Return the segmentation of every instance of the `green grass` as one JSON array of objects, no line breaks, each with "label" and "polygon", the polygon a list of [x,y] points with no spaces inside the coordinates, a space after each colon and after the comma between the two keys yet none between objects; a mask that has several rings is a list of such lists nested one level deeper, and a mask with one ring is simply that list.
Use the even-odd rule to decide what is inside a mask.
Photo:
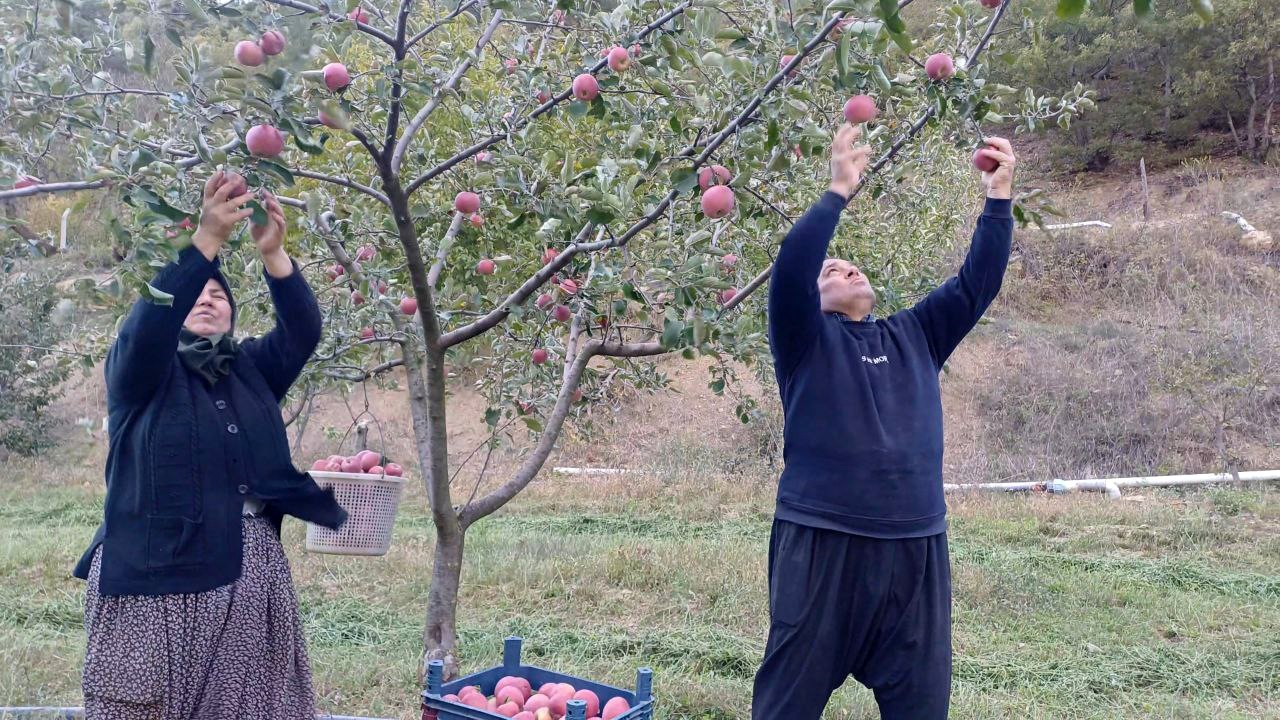
[{"label": "green grass", "polygon": [[[1145,501],[1110,501],[1094,496],[1058,498],[982,498],[953,501],[951,530],[955,594],[953,719],[1006,718],[1276,718],[1280,710],[1280,494],[1260,488],[1187,494],[1147,494]],[[527,661],[611,683],[630,686],[637,666],[653,666],[661,718],[744,718],[748,713],[751,680],[763,648],[766,619],[764,576],[771,490],[767,483],[699,476],[686,479],[539,482],[506,511],[469,532],[460,625],[464,671],[498,663],[504,635],[523,635]],[[404,504],[392,553],[377,559],[306,555],[301,524],[286,525],[322,710],[416,719],[417,661],[432,542],[431,524],[416,488]],[[68,571],[91,535],[100,511],[100,494],[91,474],[46,485],[25,465],[9,463],[0,476],[0,704],[79,704],[82,585]],[[850,683],[834,697],[826,718],[878,718],[868,692]]]}]

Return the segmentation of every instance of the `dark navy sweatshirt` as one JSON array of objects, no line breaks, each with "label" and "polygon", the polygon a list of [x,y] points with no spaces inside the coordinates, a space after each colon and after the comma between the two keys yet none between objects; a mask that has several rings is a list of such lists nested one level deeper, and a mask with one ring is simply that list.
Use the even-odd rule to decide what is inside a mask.
[{"label": "dark navy sweatshirt", "polygon": [[1009,256],[1013,225],[1010,200],[987,199],[961,270],[912,307],[882,319],[856,320],[821,310],[817,279],[846,200],[829,191],[795,224],[783,242],[772,272],[769,302],[769,334],[784,413],[784,469],[778,489],[776,518],[800,524],[879,538],[923,537],[946,531],[942,476],[943,428],[939,375],[944,362],[978,321],[1000,289]]}]

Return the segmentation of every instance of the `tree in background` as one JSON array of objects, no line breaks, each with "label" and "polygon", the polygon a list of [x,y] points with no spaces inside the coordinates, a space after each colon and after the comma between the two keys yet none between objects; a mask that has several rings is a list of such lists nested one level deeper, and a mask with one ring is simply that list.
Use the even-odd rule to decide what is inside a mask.
[{"label": "tree in background", "polygon": [[1229,136],[1233,151],[1257,163],[1265,162],[1274,144],[1274,108],[1279,97],[1275,74],[1280,57],[1280,21],[1273,4],[1262,0],[1218,0],[1213,7],[1213,22],[1207,22],[1207,9],[1196,4],[1199,14],[1186,13],[1184,5],[1118,0],[1094,3],[1075,16],[1054,17],[1049,10],[1058,0],[1030,0],[1020,5],[1024,15],[1043,19],[1028,50],[992,72],[994,77],[1008,83],[1012,78],[1048,92],[1081,84],[1098,90],[1097,109],[1077,121],[1066,115],[1059,122],[1070,143],[1055,147],[1055,155],[1080,169],[1101,170],[1113,162],[1135,162],[1141,151],[1155,141],[1183,153],[1208,153],[1221,144],[1220,135],[1205,136],[1205,130]]}]

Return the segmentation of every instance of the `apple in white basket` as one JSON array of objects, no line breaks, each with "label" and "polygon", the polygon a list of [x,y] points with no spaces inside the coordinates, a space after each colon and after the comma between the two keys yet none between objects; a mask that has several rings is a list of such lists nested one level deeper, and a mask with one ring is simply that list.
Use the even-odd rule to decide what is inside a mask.
[{"label": "apple in white basket", "polygon": [[385,469],[379,465],[375,465],[374,467],[370,468],[367,472],[374,475],[381,475],[385,474]]},{"label": "apple in white basket", "polygon": [[341,472],[348,473],[358,473],[362,472],[362,468],[358,459],[354,457],[348,457],[343,460],[341,464]]},{"label": "apple in white basket", "polygon": [[403,473],[403,469],[399,464],[393,463],[388,463],[385,467],[385,471],[386,475],[396,477],[401,477]]}]

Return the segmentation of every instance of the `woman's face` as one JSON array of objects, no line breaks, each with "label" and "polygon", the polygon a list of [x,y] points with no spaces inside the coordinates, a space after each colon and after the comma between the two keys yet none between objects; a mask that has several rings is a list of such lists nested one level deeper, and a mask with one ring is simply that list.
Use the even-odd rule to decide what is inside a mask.
[{"label": "woman's face", "polygon": [[206,337],[229,332],[231,327],[231,306],[223,287],[216,280],[210,279],[199,298],[187,317],[183,327],[198,335]]}]

